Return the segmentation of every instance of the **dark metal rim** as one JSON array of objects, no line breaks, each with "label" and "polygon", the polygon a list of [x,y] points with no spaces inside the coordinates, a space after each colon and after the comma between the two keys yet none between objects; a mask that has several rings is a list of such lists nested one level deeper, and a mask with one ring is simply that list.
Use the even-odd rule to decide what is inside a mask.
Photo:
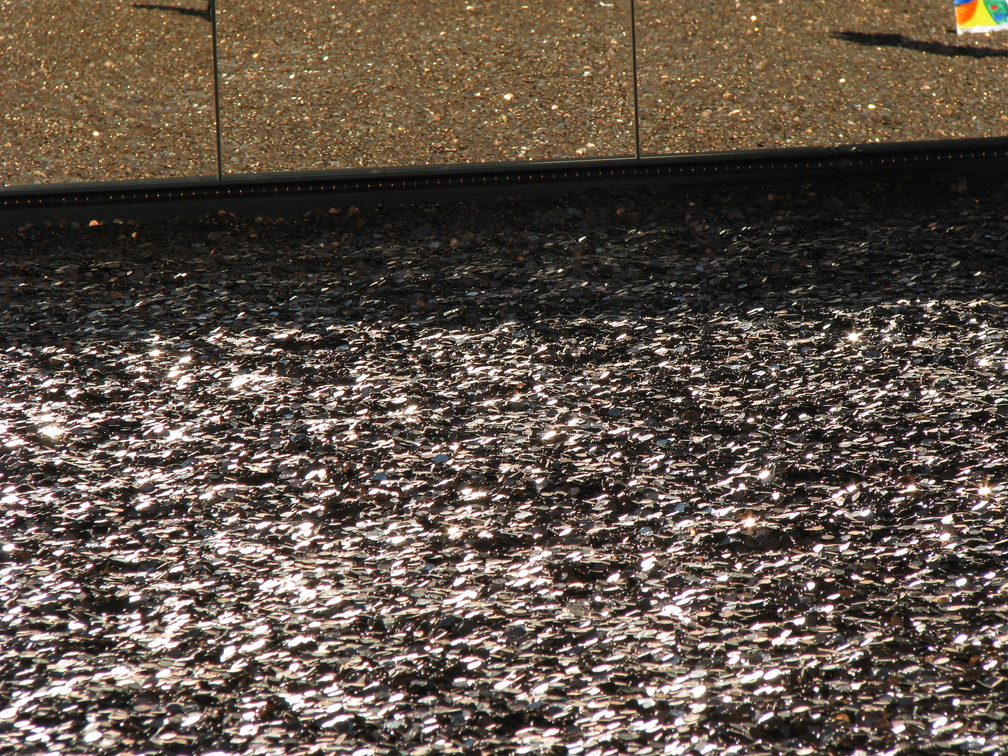
[{"label": "dark metal rim", "polygon": [[504,193],[516,189],[565,185],[632,184],[658,181],[685,189],[716,184],[825,179],[854,175],[895,175],[903,173],[946,171],[1008,173],[1008,137],[982,139],[876,144],[831,148],[785,149],[687,155],[515,163],[299,172],[117,182],[0,187],[0,210],[41,210],[65,208],[188,202],[230,201],[276,197],[359,195],[408,192],[417,194],[416,201],[438,201],[437,192],[464,189],[489,189]]}]

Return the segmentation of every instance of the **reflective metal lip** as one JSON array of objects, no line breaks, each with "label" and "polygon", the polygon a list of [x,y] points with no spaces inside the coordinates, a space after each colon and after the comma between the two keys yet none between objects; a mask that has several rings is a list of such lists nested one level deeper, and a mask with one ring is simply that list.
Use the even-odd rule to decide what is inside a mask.
[{"label": "reflective metal lip", "polygon": [[391,203],[430,203],[487,198],[511,194],[607,189],[660,188],[664,190],[686,190],[756,183],[833,180],[846,177],[891,177],[914,173],[989,174],[1008,173],[1008,137],[897,143],[877,143],[824,148],[792,148],[683,155],[429,166],[232,175],[134,181],[0,187],[0,228],[16,227],[29,222],[134,217],[156,219],[224,210],[241,214],[292,214],[335,205]]}]

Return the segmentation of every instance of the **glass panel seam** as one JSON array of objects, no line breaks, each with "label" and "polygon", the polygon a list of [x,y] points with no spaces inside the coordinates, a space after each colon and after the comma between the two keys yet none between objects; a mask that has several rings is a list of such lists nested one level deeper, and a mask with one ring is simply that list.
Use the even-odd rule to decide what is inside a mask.
[{"label": "glass panel seam", "polygon": [[640,124],[638,70],[636,32],[636,0],[630,0],[630,28],[632,63],[633,112],[635,145],[635,160],[640,161],[641,157]]},{"label": "glass panel seam", "polygon": [[210,13],[211,23],[212,52],[215,120],[217,178],[219,182],[223,180],[222,145],[220,97],[218,53],[218,42],[216,8],[216,0],[208,0],[208,8]]}]

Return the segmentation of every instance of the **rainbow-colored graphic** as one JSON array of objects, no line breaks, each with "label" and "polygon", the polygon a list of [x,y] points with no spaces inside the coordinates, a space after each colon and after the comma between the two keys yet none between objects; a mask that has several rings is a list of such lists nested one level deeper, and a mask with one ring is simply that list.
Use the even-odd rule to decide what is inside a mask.
[{"label": "rainbow-colored graphic", "polygon": [[987,32],[1001,30],[1008,30],[1008,0],[954,0],[955,6],[957,30],[959,34],[970,32]]}]

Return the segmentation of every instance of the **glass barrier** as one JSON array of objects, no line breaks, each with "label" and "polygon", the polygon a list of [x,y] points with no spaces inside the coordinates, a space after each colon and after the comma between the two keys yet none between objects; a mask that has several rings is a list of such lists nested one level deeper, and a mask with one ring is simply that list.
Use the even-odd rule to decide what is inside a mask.
[{"label": "glass barrier", "polygon": [[634,155],[633,83],[628,0],[591,1],[509,0],[302,0],[293,3],[276,0],[218,0],[218,20],[223,171],[237,173],[491,162]]},{"label": "glass barrier", "polygon": [[668,0],[636,0],[641,149],[646,154],[685,153],[998,136],[1008,133],[1008,80],[1002,70],[1008,54],[1008,34],[956,36],[953,1],[931,3],[811,0],[710,0],[692,5]]},{"label": "glass barrier", "polygon": [[0,106],[3,114],[0,129],[0,185],[106,181],[217,174],[210,14],[206,0],[167,0],[167,4],[65,0],[0,0]]},{"label": "glass barrier", "polygon": [[[693,5],[663,0],[524,0],[217,0],[221,157],[224,174],[506,162],[635,155],[638,126],[641,153],[655,155],[994,136],[1008,134],[1008,79],[999,69],[1008,55],[1008,34],[956,36],[952,2],[932,4],[774,0],[709,0]],[[57,0],[0,0],[0,105],[0,186],[217,175],[218,159],[214,88],[213,3],[206,0],[119,1]],[[634,30],[639,120],[635,121]]]}]

